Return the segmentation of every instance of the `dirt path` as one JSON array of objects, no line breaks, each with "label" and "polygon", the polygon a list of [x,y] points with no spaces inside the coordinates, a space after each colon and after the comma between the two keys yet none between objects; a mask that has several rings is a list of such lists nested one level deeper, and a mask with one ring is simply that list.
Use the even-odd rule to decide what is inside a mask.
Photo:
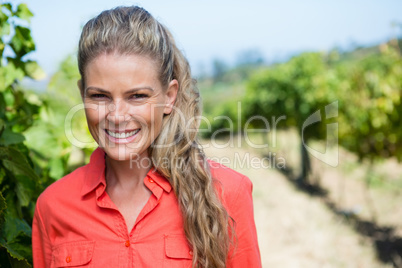
[{"label": "dirt path", "polygon": [[363,267],[392,267],[380,263],[376,260],[374,250],[367,240],[362,239],[345,224],[328,211],[324,204],[294,189],[281,174],[272,169],[262,166],[258,156],[238,148],[230,148],[218,149],[211,146],[204,149],[208,157],[232,168],[246,175],[252,180],[254,187],[253,191],[256,222],[263,267],[279,267],[284,268],[305,267],[309,268],[318,267]]}]

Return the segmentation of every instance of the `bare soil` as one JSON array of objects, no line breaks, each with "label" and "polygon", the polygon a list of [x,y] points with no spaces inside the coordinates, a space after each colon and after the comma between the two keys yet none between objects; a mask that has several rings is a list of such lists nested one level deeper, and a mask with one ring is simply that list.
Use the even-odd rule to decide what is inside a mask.
[{"label": "bare soil", "polygon": [[[374,267],[394,267],[390,264],[384,264],[378,260],[376,251],[372,241],[355,232],[348,221],[342,219],[329,210],[326,204],[317,199],[297,190],[285,177],[266,162],[261,162],[261,154],[236,146],[224,146],[220,149],[209,142],[204,142],[204,149],[207,156],[248,176],[253,181],[254,212],[263,267],[351,267]],[[331,188],[342,190],[343,185],[334,178],[340,177],[339,168],[329,172],[323,169],[320,174],[326,176],[325,185],[333,184]],[[342,199],[346,207],[358,209],[358,203],[348,201],[346,196],[338,192],[332,194],[334,198]],[[394,222],[394,216],[389,216],[384,222]],[[290,155],[286,160],[292,161]]]}]

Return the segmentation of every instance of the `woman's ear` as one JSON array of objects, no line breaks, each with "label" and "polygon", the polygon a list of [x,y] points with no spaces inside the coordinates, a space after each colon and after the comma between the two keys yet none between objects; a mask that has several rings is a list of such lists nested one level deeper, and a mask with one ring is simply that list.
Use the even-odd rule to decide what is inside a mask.
[{"label": "woman's ear", "polygon": [[164,114],[169,114],[172,112],[174,104],[176,100],[178,90],[179,86],[178,81],[175,79],[173,79],[169,84],[166,93],[166,105],[164,110]]},{"label": "woman's ear", "polygon": [[81,79],[80,78],[77,82],[77,85],[80,91],[80,93],[83,100],[84,98],[84,91],[83,84]]}]

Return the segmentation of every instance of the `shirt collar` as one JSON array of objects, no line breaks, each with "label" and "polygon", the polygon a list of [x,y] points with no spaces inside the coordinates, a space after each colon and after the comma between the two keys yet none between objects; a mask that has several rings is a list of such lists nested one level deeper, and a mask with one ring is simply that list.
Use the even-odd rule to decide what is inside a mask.
[{"label": "shirt collar", "polygon": [[169,193],[171,191],[172,187],[169,181],[162,175],[153,167],[149,170],[149,171],[146,177],[151,179],[157,184],[165,191]]},{"label": "shirt collar", "polygon": [[[89,164],[87,166],[85,174],[84,183],[81,192],[83,196],[87,194],[96,189],[99,184],[106,186],[105,173],[105,153],[102,149],[98,147],[91,155]],[[153,180],[157,184],[165,191],[169,193],[172,188],[169,181],[163,176],[153,167],[149,171],[144,179],[149,178]]]}]

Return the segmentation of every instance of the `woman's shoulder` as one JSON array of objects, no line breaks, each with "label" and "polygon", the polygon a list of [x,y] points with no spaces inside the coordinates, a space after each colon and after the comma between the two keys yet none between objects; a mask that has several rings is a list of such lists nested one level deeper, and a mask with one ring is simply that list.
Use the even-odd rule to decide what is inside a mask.
[{"label": "woman's shoulder", "polygon": [[99,182],[100,175],[104,172],[104,153],[101,149],[97,148],[92,154],[89,163],[76,169],[72,172],[66,175],[60,179],[54,182],[49,186],[45,190],[38,199],[38,203],[42,200],[51,201],[58,200],[71,199],[78,196],[82,194],[82,191],[90,188],[94,185]]},{"label": "woman's shoulder", "polygon": [[209,165],[212,176],[214,180],[218,182],[216,186],[218,190],[222,195],[225,201],[235,201],[239,196],[244,194],[251,195],[253,186],[251,180],[246,176],[224,165],[214,161],[208,160]]},{"label": "woman's shoulder", "polygon": [[86,169],[87,165],[80,167],[58,180],[54,182],[45,189],[41,194],[38,199],[38,205],[43,204],[50,203],[50,204],[56,200],[59,200],[65,198],[70,198],[80,192],[85,179]]},{"label": "woman's shoulder", "polygon": [[251,184],[251,182],[249,178],[243,174],[236,171],[220,163],[210,160],[208,160],[209,165],[211,172],[213,178],[217,179],[223,183],[228,184],[235,187],[241,184]]}]

